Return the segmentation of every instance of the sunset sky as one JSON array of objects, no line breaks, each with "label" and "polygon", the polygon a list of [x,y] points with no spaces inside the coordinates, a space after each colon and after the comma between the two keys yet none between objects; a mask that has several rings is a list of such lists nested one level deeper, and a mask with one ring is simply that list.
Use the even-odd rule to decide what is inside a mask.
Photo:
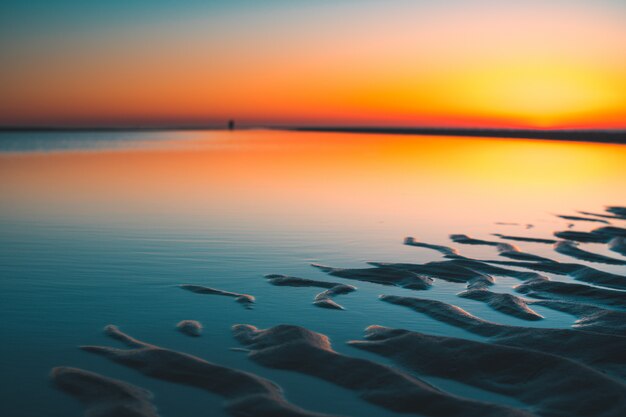
[{"label": "sunset sky", "polygon": [[503,0],[497,1],[465,0],[385,0],[269,0],[193,1],[179,2],[156,0],[89,2],[73,0],[34,0],[29,2],[10,0],[0,3],[0,126],[122,126],[209,125],[233,118],[245,124],[326,124],[428,126],[465,126],[559,128],[626,128],[626,3],[622,0]]}]

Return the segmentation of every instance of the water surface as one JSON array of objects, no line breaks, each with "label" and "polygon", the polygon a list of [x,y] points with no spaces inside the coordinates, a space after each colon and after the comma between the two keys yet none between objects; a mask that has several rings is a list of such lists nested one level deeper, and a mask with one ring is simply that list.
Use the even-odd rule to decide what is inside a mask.
[{"label": "water surface", "polygon": [[[225,415],[221,399],[201,391],[152,379],[76,349],[81,344],[113,344],[102,335],[102,327],[112,323],[143,340],[267,377],[284,386],[288,400],[312,410],[349,415],[397,415],[364,402],[351,392],[306,376],[259,367],[240,353],[228,349],[237,345],[230,335],[230,325],[245,322],[263,328],[282,323],[298,324],[330,336],[337,352],[385,360],[345,345],[345,341],[362,337],[364,327],[374,324],[476,339],[481,338],[377,299],[381,293],[428,297],[456,304],[477,315],[496,322],[530,326],[569,327],[576,318],[549,309],[536,308],[547,319],[529,323],[497,312],[479,302],[455,296],[465,286],[438,280],[430,291],[420,292],[329,277],[308,265],[312,262],[341,267],[363,267],[367,261],[420,262],[441,259],[436,252],[402,245],[404,236],[414,236],[425,242],[449,245],[448,234],[465,233],[480,238],[495,239],[490,233],[547,237],[573,223],[554,214],[575,214],[576,209],[600,213],[605,205],[625,205],[626,147],[618,145],[499,139],[266,131],[226,132],[0,133],[0,336],[1,402],[7,416],[57,416],[82,415],[80,404],[49,386],[48,373],[53,366],[66,365],[88,369],[150,389],[163,416]],[[271,272],[355,284],[359,291],[339,298],[346,311],[318,309],[311,304],[316,288],[271,287],[262,276]],[[226,297],[196,295],[176,288],[184,282],[251,294],[258,300],[250,311]],[[454,383],[432,379],[434,384],[457,393],[511,404],[515,402]],[[193,339],[174,331],[177,322],[184,319],[200,320],[206,328],[202,338]],[[519,243],[527,251],[571,263],[572,259],[554,252],[549,244]],[[454,245],[468,256],[495,258],[494,248]],[[499,277],[493,291],[511,292],[517,280]],[[584,249],[617,257],[600,244],[583,244]],[[598,269],[624,274],[624,267],[593,264]],[[598,224],[576,222],[574,230],[590,230]]]}]

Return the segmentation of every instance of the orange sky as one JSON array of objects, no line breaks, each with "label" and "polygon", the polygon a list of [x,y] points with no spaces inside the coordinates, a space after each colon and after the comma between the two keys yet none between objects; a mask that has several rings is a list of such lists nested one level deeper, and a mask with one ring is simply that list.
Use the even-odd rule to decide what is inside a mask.
[{"label": "orange sky", "polygon": [[226,9],[200,9],[171,16],[165,14],[129,22],[106,21],[78,27],[73,25],[30,33],[3,32],[0,50],[3,64],[0,73],[0,125],[126,125],[209,124],[231,118],[250,123],[461,126],[626,128],[626,8],[610,1],[493,2],[456,0],[442,5],[434,1],[344,2],[291,2],[268,7],[243,5]]}]

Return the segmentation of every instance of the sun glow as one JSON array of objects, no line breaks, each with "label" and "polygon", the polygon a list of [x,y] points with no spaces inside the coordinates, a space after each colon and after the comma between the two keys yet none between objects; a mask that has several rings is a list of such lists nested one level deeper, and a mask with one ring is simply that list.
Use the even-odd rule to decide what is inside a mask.
[{"label": "sun glow", "polygon": [[513,68],[491,70],[472,78],[473,82],[467,87],[477,112],[491,115],[505,119],[518,120],[522,123],[537,127],[552,127],[566,124],[574,119],[591,119],[619,104],[619,98],[607,80],[596,77],[590,72],[572,70],[556,67],[525,67],[521,65]]},{"label": "sun glow", "polygon": [[271,19],[256,9],[233,9],[222,14],[198,14],[179,22],[154,21],[113,31],[105,28],[77,36],[26,37],[2,53],[4,66],[0,74],[0,124],[120,124],[205,125],[211,121],[234,118],[253,124],[383,124],[423,126],[441,126],[626,128],[626,33],[623,10],[597,4],[560,5],[550,2],[471,2],[459,0],[459,4],[392,2],[387,4],[339,2],[322,6],[298,6],[272,11]]}]

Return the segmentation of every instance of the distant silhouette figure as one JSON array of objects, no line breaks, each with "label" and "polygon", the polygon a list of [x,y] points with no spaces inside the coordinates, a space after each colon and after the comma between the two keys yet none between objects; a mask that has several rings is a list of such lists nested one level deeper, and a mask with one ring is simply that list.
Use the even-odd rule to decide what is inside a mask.
[{"label": "distant silhouette figure", "polygon": [[235,126],[235,121],[231,119],[231,120],[228,121],[228,129],[230,130],[234,130]]}]

